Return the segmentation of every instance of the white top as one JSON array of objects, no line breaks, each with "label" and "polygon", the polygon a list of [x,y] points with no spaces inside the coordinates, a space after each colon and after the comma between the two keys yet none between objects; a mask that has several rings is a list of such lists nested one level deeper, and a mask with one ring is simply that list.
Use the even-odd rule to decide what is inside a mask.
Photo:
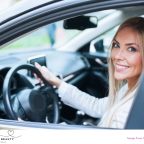
[{"label": "white top", "polygon": [[83,92],[74,86],[66,83],[64,82],[63,81],[58,90],[59,97],[61,97],[61,99],[65,104],[82,111],[89,115],[93,117],[102,117],[102,118],[98,126],[102,127],[119,128],[124,128],[127,118],[130,109],[133,101],[134,97],[135,90],[125,97],[124,96],[128,88],[127,85],[123,86],[118,93],[116,98],[117,98],[115,103],[113,107],[110,109],[109,110],[107,106],[108,104],[108,97],[102,98],[101,99],[97,98],[94,97],[84,92]]}]

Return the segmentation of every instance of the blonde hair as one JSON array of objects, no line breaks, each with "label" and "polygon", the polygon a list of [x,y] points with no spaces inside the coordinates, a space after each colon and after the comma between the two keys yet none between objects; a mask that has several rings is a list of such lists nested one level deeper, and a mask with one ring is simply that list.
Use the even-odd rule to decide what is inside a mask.
[{"label": "blonde hair", "polygon": [[[140,40],[142,44],[141,55],[142,53],[142,58],[144,58],[144,18],[140,17],[135,17],[131,18],[125,21],[125,22],[121,24],[116,33],[113,39],[116,37],[120,30],[121,31],[123,29],[127,27],[132,29],[137,32],[138,36],[138,37]],[[124,84],[126,84],[126,80],[119,81],[114,78],[114,68],[111,58],[112,45],[110,51],[110,56],[108,60],[108,64],[109,76],[109,95],[108,93],[109,99],[109,107],[110,107],[114,104],[115,100],[115,97],[117,93]],[[130,92],[137,86],[138,82],[137,82],[133,89],[129,90],[128,93]],[[142,59],[142,68],[144,65],[144,63]]]}]

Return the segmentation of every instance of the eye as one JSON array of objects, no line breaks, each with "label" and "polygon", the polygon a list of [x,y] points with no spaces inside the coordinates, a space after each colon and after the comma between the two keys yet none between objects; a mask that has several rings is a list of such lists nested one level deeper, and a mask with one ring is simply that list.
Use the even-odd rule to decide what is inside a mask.
[{"label": "eye", "polygon": [[119,44],[115,42],[112,43],[112,48],[120,48]]},{"label": "eye", "polygon": [[136,52],[137,50],[137,49],[133,47],[129,47],[128,50],[128,51],[132,52]]}]

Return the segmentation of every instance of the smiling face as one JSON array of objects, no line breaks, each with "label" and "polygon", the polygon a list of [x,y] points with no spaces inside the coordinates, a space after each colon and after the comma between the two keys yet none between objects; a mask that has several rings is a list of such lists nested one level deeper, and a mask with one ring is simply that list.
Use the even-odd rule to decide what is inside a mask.
[{"label": "smiling face", "polygon": [[130,28],[127,27],[120,30],[114,39],[112,43],[112,52],[111,54],[112,62],[114,66],[114,78],[117,80],[127,80],[128,82],[129,87],[132,86],[134,86],[138,79],[141,73],[142,69],[142,64],[141,47],[141,42],[139,36],[138,38],[138,33],[131,28]]}]

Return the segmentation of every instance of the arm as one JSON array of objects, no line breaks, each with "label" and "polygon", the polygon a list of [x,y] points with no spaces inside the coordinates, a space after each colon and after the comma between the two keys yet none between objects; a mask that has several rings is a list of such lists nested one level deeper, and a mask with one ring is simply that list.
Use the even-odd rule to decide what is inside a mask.
[{"label": "arm", "polygon": [[106,109],[108,99],[107,97],[105,98],[99,99],[92,96],[86,93],[81,91],[77,88],[76,87],[71,85],[64,82],[62,82],[58,90],[59,97],[61,97],[61,99],[65,104],[77,109],[78,109],[93,117],[101,117],[105,111]]},{"label": "arm", "polygon": [[77,88],[76,87],[71,85],[64,82],[58,78],[44,66],[40,66],[40,65],[36,63],[35,65],[41,73],[44,78],[51,84],[56,86],[58,89],[58,93],[60,98],[61,96],[61,100],[67,105],[72,106],[72,107],[80,110],[93,117],[101,117],[105,111],[106,109],[108,98],[104,98],[100,99],[94,97],[81,91]]}]

